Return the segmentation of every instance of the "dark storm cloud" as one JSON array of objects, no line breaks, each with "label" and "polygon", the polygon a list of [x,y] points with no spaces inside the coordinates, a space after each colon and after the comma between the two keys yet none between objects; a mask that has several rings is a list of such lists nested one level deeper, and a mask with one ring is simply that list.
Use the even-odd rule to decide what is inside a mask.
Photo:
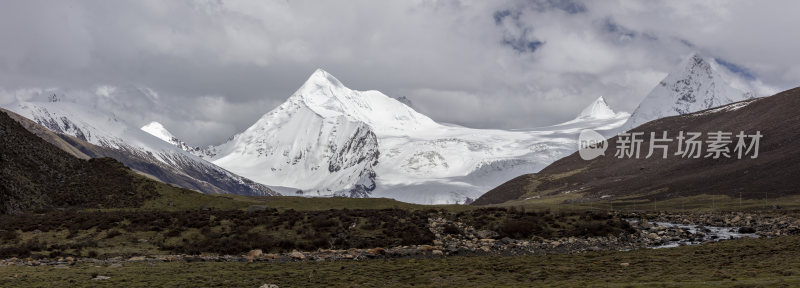
[{"label": "dark storm cloud", "polygon": [[[483,128],[519,128],[549,125],[570,119],[599,95],[604,95],[615,109],[630,111],[669,70],[693,50],[720,59],[720,64],[743,76],[741,84],[766,93],[795,86],[800,76],[799,39],[787,33],[798,24],[792,12],[798,10],[798,2],[637,1],[469,1],[447,0],[389,1],[54,1],[4,1],[0,6],[0,105],[44,95],[52,86],[72,97],[130,109],[123,114],[134,122],[161,121],[177,135],[196,145],[215,144],[243,129],[287,98],[317,68],[324,68],[354,90],[379,90],[391,96],[407,96],[421,110],[436,120]],[[114,90],[118,95],[102,101],[96,100],[98,92]]]}]

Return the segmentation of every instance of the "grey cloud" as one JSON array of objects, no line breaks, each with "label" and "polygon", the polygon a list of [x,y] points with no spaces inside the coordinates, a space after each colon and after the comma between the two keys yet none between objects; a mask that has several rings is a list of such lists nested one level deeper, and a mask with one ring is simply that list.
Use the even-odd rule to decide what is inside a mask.
[{"label": "grey cloud", "polygon": [[[602,94],[616,110],[632,111],[648,91],[685,56],[695,50],[730,64],[728,68],[754,76],[741,82],[766,92],[794,87],[800,78],[799,39],[787,33],[799,22],[791,13],[799,9],[797,2],[792,2],[632,1],[440,1],[434,0],[406,1],[99,1],[51,1],[3,1],[0,18],[0,106],[18,99],[18,89],[56,87],[73,97],[121,108],[134,122],[161,121],[178,136],[195,145],[216,144],[239,132],[286,99],[317,68],[324,68],[352,89],[381,91],[391,96],[407,96],[418,108],[436,120],[483,128],[521,128],[549,125],[573,118],[583,107]],[[120,87],[119,98],[94,100],[100,85]],[[154,90],[160,98],[149,99],[143,87]]]}]

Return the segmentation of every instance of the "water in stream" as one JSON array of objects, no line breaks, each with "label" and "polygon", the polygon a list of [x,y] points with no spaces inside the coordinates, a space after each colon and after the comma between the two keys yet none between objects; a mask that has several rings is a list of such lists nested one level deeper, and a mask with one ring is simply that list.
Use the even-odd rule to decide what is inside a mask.
[{"label": "water in stream", "polygon": [[[678,240],[669,240],[657,246],[649,247],[655,249],[677,247],[683,245],[697,245],[707,241],[716,241],[743,238],[759,238],[759,235],[752,233],[738,233],[740,227],[727,227],[707,226],[691,224],[682,224],[667,222],[652,222],[650,223],[656,226],[660,226],[670,228],[682,229],[696,236],[690,239],[682,238]],[[639,220],[628,220],[633,223],[637,223]]]}]

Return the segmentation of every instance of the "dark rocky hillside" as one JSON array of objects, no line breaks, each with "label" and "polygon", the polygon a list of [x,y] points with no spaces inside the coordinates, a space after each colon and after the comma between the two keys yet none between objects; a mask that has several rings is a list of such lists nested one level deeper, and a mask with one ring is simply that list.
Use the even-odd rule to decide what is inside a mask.
[{"label": "dark rocky hillside", "polygon": [[99,158],[87,160],[79,159],[56,147],[30,132],[5,113],[0,113],[0,214],[16,213],[31,210],[55,208],[106,208],[137,207],[145,201],[158,196],[157,187],[162,184],[137,175],[118,161],[108,158]]},{"label": "dark rocky hillside", "polygon": [[[800,88],[795,88],[772,96],[748,100],[691,114],[659,119],[634,128],[630,132],[645,132],[639,159],[615,157],[619,136],[610,138],[605,155],[589,161],[581,159],[578,152],[557,161],[538,173],[519,176],[491,190],[475,201],[473,205],[496,204],[514,200],[557,195],[574,192],[583,194],[583,200],[610,197],[623,197],[661,200],[702,194],[730,196],[747,199],[760,199],[800,194],[800,99]],[[678,151],[678,136],[680,131],[689,132],[702,132],[702,155],[697,159],[685,158],[673,154]],[[732,157],[716,159],[706,157],[709,138],[707,132],[732,132],[731,143],[727,145]],[[739,159],[734,150],[738,140],[736,136],[742,130],[749,136],[759,130],[761,135],[758,158],[752,159],[752,152]],[[668,158],[662,159],[662,150],[656,149],[653,157],[645,159],[651,143],[650,132],[656,132],[659,139],[664,130],[673,141],[668,143]]]}]

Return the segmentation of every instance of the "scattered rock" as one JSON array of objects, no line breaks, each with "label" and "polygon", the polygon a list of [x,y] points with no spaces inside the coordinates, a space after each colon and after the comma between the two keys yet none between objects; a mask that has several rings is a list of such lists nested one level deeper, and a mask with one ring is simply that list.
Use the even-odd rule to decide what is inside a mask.
[{"label": "scattered rock", "polygon": [[273,284],[265,284],[259,287],[260,288],[281,288],[277,285]]},{"label": "scattered rock", "polygon": [[432,253],[433,256],[443,256],[443,251],[439,250],[433,250]]},{"label": "scattered rock", "polygon": [[256,249],[250,251],[244,256],[247,260],[251,262],[256,259],[262,256],[263,255],[263,251],[260,249]]},{"label": "scattered rock", "polygon": [[108,276],[99,275],[95,277],[90,280],[96,281],[101,280],[106,280],[112,278]]},{"label": "scattered rock", "polygon": [[621,267],[627,267],[631,264],[627,262],[624,262],[619,264]]},{"label": "scattered rock", "polygon": [[483,239],[488,238],[495,238],[499,237],[499,233],[489,230],[479,230],[475,232],[476,237],[479,238]]},{"label": "scattered rock", "polygon": [[297,251],[293,251],[290,255],[293,259],[301,260],[305,260],[306,258],[306,256],[302,253]]},{"label": "scattered rock", "polygon": [[436,249],[432,246],[428,245],[420,245],[416,247],[418,248],[416,249],[424,251],[431,251]]},{"label": "scattered rock", "polygon": [[379,247],[379,248],[368,249],[367,252],[367,253],[375,255],[385,255],[386,253],[386,249],[382,248]]}]

